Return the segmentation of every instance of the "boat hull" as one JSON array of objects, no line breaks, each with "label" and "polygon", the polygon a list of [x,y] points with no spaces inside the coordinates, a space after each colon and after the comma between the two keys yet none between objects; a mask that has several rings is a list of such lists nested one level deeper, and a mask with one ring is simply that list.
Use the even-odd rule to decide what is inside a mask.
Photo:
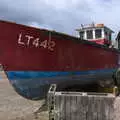
[{"label": "boat hull", "polygon": [[107,81],[107,80],[112,81],[113,79],[114,72],[119,68],[120,64],[120,54],[117,50],[93,43],[94,42],[89,42],[85,40],[81,40],[78,38],[58,32],[35,28],[22,25],[8,22],[4,21],[0,21],[0,64],[2,64],[5,71],[10,82],[18,93],[26,98],[33,99],[41,99],[45,97],[49,87],[53,83],[63,87],[67,87],[73,85],[95,84],[102,80]]},{"label": "boat hull", "polygon": [[[36,71],[38,72],[29,71],[25,72],[21,71],[12,71],[6,72],[9,79],[11,83],[17,92],[18,93],[26,98],[34,100],[37,100],[45,98],[47,94],[48,90],[50,86],[50,84],[58,84],[56,85],[61,86],[62,89],[64,89],[70,86],[74,86],[79,85],[81,86],[94,84],[98,85],[101,80],[106,80],[113,81],[112,74],[117,70],[115,69],[106,69],[101,70],[95,70],[76,72],[56,72]],[[114,84],[113,82],[112,84]]]}]

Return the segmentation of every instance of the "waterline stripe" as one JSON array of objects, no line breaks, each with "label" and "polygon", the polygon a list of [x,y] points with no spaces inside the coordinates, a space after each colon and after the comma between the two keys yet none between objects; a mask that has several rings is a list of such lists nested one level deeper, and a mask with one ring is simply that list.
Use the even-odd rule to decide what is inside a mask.
[{"label": "waterline stripe", "polygon": [[39,78],[52,77],[65,76],[80,75],[92,75],[97,74],[95,75],[104,74],[113,74],[113,71],[114,73],[116,69],[105,69],[101,70],[96,70],[82,71],[70,71],[66,72],[65,70],[65,72],[59,71],[52,71],[54,72],[50,71],[51,72],[47,71],[8,71],[6,72],[9,79],[15,79],[17,78],[22,79],[26,79]]}]

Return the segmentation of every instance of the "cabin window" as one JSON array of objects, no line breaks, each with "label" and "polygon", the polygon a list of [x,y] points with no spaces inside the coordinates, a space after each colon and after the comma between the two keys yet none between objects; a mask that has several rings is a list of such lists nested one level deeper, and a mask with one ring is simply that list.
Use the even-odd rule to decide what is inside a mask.
[{"label": "cabin window", "polygon": [[83,39],[84,39],[84,31],[81,31],[80,34],[80,38]]},{"label": "cabin window", "polygon": [[111,42],[111,34],[109,32],[109,39]]},{"label": "cabin window", "polygon": [[96,29],[95,32],[95,38],[101,38],[102,37],[102,33],[101,29]]},{"label": "cabin window", "polygon": [[93,39],[93,31],[91,30],[87,30],[87,39]]}]

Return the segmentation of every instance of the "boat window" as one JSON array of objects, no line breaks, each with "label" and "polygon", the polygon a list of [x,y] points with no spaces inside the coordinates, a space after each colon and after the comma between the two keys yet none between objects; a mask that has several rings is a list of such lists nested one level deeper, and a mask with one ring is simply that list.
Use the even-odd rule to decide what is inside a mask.
[{"label": "boat window", "polygon": [[102,37],[102,33],[101,29],[96,29],[95,32],[95,38],[101,38]]},{"label": "boat window", "polygon": [[87,39],[93,39],[93,30],[87,30]]},{"label": "boat window", "polygon": [[109,32],[109,39],[111,42],[111,34]]},{"label": "boat window", "polygon": [[84,39],[84,31],[80,31],[80,38],[83,39]]}]

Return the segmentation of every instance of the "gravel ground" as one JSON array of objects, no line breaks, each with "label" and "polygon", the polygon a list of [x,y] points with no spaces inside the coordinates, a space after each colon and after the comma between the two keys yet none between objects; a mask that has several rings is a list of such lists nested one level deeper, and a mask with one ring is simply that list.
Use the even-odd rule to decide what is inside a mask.
[{"label": "gravel ground", "polygon": [[3,74],[4,73],[0,73],[0,75],[2,74],[3,76],[1,81],[0,79],[0,120],[48,120],[48,112],[46,111],[39,113],[38,116],[34,115],[34,113],[41,105],[44,101],[31,101],[24,98],[20,96],[15,92],[7,79]]}]

